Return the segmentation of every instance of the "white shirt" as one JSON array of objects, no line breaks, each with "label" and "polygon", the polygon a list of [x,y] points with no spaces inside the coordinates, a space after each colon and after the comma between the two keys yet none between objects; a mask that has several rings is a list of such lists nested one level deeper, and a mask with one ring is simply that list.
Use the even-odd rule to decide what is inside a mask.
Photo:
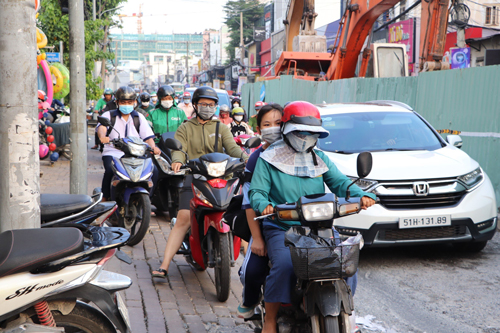
[{"label": "white shirt", "polygon": [[[126,122],[122,117],[122,113],[118,111],[118,114],[115,121],[114,128],[109,135],[110,141],[119,137],[124,138],[128,136],[134,137],[139,137],[145,141],[151,138],[156,138],[151,128],[148,124],[147,121],[143,115],[135,111],[130,114]],[[124,154],[123,152],[115,148],[114,148],[112,144],[105,144],[102,155],[105,156],[112,156],[117,158],[121,158]],[[140,120],[139,133],[137,131],[134,125],[134,120],[133,122],[134,115],[138,115]],[[111,116],[110,111],[103,113],[102,116],[111,120]],[[96,130],[100,125],[100,123],[96,128]]]}]

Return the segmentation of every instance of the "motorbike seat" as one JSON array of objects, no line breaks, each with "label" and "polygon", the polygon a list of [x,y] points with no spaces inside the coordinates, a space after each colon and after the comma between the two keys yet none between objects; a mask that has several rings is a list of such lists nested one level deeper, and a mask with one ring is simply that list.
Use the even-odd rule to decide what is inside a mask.
[{"label": "motorbike seat", "polygon": [[23,229],[6,231],[0,234],[0,277],[33,270],[38,267],[45,264],[83,251],[84,247],[84,237],[80,230],[73,228],[65,228],[33,229]]},{"label": "motorbike seat", "polygon": [[44,222],[52,221],[60,218],[65,217],[83,210],[92,204],[92,200],[90,196],[86,195],[72,194],[40,194],[41,210],[41,221]]}]

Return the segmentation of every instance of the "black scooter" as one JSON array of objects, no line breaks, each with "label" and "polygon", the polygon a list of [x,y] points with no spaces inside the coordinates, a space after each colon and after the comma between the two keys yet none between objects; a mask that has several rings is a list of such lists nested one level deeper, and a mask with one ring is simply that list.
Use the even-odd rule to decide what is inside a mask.
[{"label": "black scooter", "polygon": [[[298,280],[292,292],[292,304],[288,307],[281,307],[278,314],[278,332],[347,333],[351,332],[350,317],[354,309],[352,293],[344,278],[351,277],[356,273],[359,259],[359,252],[362,245],[362,238],[360,234],[342,241],[334,237],[333,226],[334,219],[359,213],[361,209],[360,198],[350,198],[348,188],[346,198],[337,198],[333,193],[310,195],[301,197],[297,202],[277,205],[274,213],[254,218],[258,221],[267,218],[274,218],[277,223],[284,221],[300,221],[301,226],[294,226],[285,233],[285,244],[289,247],[294,271]],[[359,154],[357,163],[358,169],[358,180],[364,178],[370,173],[372,165],[372,157],[369,152]],[[262,327],[265,309],[263,303],[256,308],[256,314],[247,320],[253,321],[257,327]]]}]

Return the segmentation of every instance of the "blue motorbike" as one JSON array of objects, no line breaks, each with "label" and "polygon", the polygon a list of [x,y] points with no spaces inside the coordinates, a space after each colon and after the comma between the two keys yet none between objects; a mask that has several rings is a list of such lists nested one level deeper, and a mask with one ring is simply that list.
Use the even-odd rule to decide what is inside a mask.
[{"label": "blue motorbike", "polygon": [[[143,239],[149,228],[151,212],[150,192],[153,186],[152,176],[154,168],[151,157],[152,149],[141,139],[137,137],[132,137],[120,138],[109,141],[116,148],[125,154],[120,158],[113,158],[112,167],[114,173],[111,184],[111,200],[116,201],[118,208],[115,214],[118,220],[118,225],[126,229],[130,232],[130,237],[126,245],[132,246],[136,245]],[[104,117],[98,117],[98,122],[102,125],[108,128],[108,135],[113,129],[110,120]]]}]

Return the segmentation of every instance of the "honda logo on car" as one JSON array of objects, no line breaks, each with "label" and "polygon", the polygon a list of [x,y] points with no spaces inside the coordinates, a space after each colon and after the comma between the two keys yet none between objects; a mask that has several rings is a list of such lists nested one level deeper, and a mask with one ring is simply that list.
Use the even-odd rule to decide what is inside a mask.
[{"label": "honda logo on car", "polygon": [[429,193],[429,184],[426,182],[414,182],[413,185],[413,190],[415,195],[418,196],[427,196]]}]

